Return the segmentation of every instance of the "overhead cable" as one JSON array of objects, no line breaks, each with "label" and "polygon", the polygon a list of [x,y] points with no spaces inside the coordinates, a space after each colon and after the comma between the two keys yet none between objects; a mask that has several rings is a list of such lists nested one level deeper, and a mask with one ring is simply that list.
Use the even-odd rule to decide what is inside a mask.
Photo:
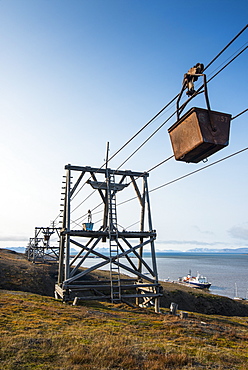
[{"label": "overhead cable", "polygon": [[[166,183],[159,186],[149,191],[149,193],[153,192],[171,184],[190,176],[207,168],[221,162],[230,158],[247,150],[248,150],[248,147],[245,148],[230,155],[214,162],[201,168],[184,175]],[[136,197],[132,197],[116,205],[118,205],[119,206],[124,204],[135,199],[136,199]]]},{"label": "overhead cable", "polygon": [[[123,144],[121,148],[114,153],[99,169],[101,169],[105,165],[111,160],[122,150],[136,137],[153,121],[171,104],[175,101],[179,94],[168,103],[153,117],[135,134],[125,143]],[[125,163],[142,147],[153,137],[176,112],[174,112],[171,116],[160,125],[142,144],[118,167],[118,169]],[[247,24],[216,56],[211,60],[205,68],[204,71],[230,46],[247,28],[248,26]],[[226,64],[226,65],[206,82],[209,82],[215,77],[232,62],[242,53],[247,49],[247,45],[246,47]],[[81,187],[77,192],[72,199],[76,198],[75,197],[80,191],[87,182],[87,180]],[[184,104],[186,105],[195,95],[192,95]],[[89,196],[75,208],[73,210],[77,209],[85,200],[89,198]],[[60,213],[55,219],[54,222],[62,214]],[[204,87],[202,86],[196,91],[198,92]]]},{"label": "overhead cable", "polygon": [[214,78],[221,72],[230,64],[239,56],[248,48],[248,46],[245,47],[234,57],[227,63],[215,74],[208,80],[207,79],[207,83],[211,81]]},{"label": "overhead cable", "polygon": [[[113,158],[125,147],[137,136],[156,118],[173,102],[174,102],[179,95],[179,94],[176,96],[164,107],[149,121],[135,134],[117,151],[109,158],[109,161]],[[204,72],[224,51],[247,29],[248,25],[248,24],[228,43],[213,59],[212,59],[204,69]],[[211,78],[211,79],[215,77],[215,76]],[[241,54],[244,50],[240,53]],[[239,55],[238,53],[237,57]],[[233,61],[235,59],[234,57]],[[105,162],[104,166],[106,164]]]},{"label": "overhead cable", "polygon": [[[180,94],[178,94],[149,121],[134,135],[117,151],[109,158],[109,161],[113,158],[126,146],[140,133],[156,118],[173,102],[174,102],[179,95]],[[204,71],[209,68],[209,67],[236,39],[247,29],[248,25],[248,23],[228,44],[212,59],[204,69]],[[229,64],[246,49],[246,48],[243,50],[225,66],[222,70]],[[212,77],[208,82],[214,78],[218,73]],[[201,86],[200,91],[202,88]]]},{"label": "overhead cable", "polygon": [[201,168],[191,172],[178,178],[166,183],[155,188],[149,191],[149,193],[153,192],[161,188],[169,185],[194,174],[201,171],[214,165],[230,158],[247,150],[248,150],[248,147],[245,148],[232,154],[214,162]]},{"label": "overhead cable", "polygon": [[204,71],[213,63],[234,41],[247,29],[248,25],[247,23],[246,25],[232,40],[218,53],[204,69]]},{"label": "overhead cable", "polygon": [[173,158],[175,156],[173,155],[169,157],[159,163],[150,169],[151,170],[149,170],[145,172],[149,172],[148,173],[152,171],[161,165],[165,163],[169,160]]},{"label": "overhead cable", "polygon": [[235,116],[231,118],[233,120],[240,116],[241,115],[248,111],[248,108],[244,110]]},{"label": "overhead cable", "polygon": [[[174,111],[152,134],[128,157],[117,169],[118,169],[122,166],[135,154],[155,135],[177,112],[178,111]],[[207,79],[207,83],[208,83],[214,78],[222,71],[240,55],[248,48],[248,46],[247,46],[241,50],[238,54],[222,67],[221,70],[220,70],[208,80]],[[195,93],[191,96],[187,100],[182,106],[181,109],[186,106],[189,102],[190,101],[201,91],[204,86],[205,85],[201,85]]]},{"label": "overhead cable", "polygon": [[[157,131],[161,129],[165,123],[167,123],[170,118],[175,114],[176,114],[176,111],[166,120],[154,131],[152,135],[150,135],[130,156],[116,169],[118,170],[123,164],[127,162],[127,160],[131,158],[131,156],[135,154],[148,140],[157,133]],[[173,155],[172,155],[161,162],[146,172],[150,172],[164,163],[173,158]],[[238,114],[234,117],[231,118],[231,120],[233,120],[248,111],[248,108]],[[87,198],[76,207],[73,211],[77,208],[87,199],[96,191],[93,191]],[[212,80],[219,72],[218,72],[210,79]],[[229,63],[237,57],[237,56],[230,61],[226,64],[231,64]],[[226,66],[226,65],[221,69],[223,70]],[[244,50],[240,51],[243,52]],[[245,50],[247,48],[246,46]],[[210,81],[209,79],[208,83]],[[203,87],[202,85],[201,89]],[[200,88],[197,90],[198,91]],[[240,53],[239,54],[240,56]]]},{"label": "overhead cable", "polygon": [[[248,148],[248,147],[241,150],[230,155],[210,164],[189,173],[157,187],[149,191],[149,193],[171,184],[189,176],[190,176],[207,168],[225,160],[243,152],[247,150]],[[147,171],[146,172],[148,173],[159,167],[161,165],[165,163],[174,157],[174,155],[172,155],[151,168]],[[231,118],[232,121],[243,114],[248,111],[248,108]],[[129,199],[118,204],[116,205],[118,206],[128,202],[137,198],[135,197]],[[85,215],[81,216],[77,219],[74,221],[78,221],[79,219],[87,217],[87,212]],[[91,210],[93,211],[97,208],[103,204],[101,203],[95,207]],[[94,214],[96,214],[102,211],[99,211]],[[134,224],[130,225],[133,226]]]},{"label": "overhead cable", "polygon": [[[156,191],[164,187],[172,184],[183,179],[192,175],[205,169],[221,162],[230,158],[247,150],[248,150],[248,147],[247,147],[243,149],[223,158],[212,163],[201,168],[184,175],[166,183],[159,186],[149,191],[149,193]],[[136,197],[132,197],[134,198],[131,198],[118,204],[118,206],[126,203],[135,199],[136,199]],[[137,222],[129,226],[130,227],[138,223],[140,221],[137,221]]]},{"label": "overhead cable", "polygon": [[[176,100],[179,95],[178,93],[172,100],[168,103],[155,115],[140,129],[126,142],[123,144],[121,148],[120,148],[106,161],[103,164],[99,169],[101,169],[111,160],[122,150],[136,137],[152,122],[168,107]],[[176,112],[174,112],[167,120],[163,122],[161,126],[160,126],[149,137],[118,167],[118,169],[123,165],[139,150],[160,130],[163,126]],[[213,59],[212,59],[204,69],[204,72],[230,45],[247,29],[248,25],[247,25],[219,52]],[[206,82],[209,82],[214,78],[241,54],[248,48],[246,47],[230,61],[220,70],[213,76]],[[87,182],[88,181],[86,181],[77,192],[72,199],[74,199],[76,196]],[[186,103],[187,103],[196,95],[193,95],[188,99]],[[203,88],[203,84],[197,91],[198,92]]]}]

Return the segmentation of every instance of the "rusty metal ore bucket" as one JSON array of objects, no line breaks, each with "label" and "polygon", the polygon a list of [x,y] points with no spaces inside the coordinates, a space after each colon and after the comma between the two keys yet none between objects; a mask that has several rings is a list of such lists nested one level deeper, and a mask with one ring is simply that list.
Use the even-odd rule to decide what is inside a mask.
[{"label": "rusty metal ore bucket", "polygon": [[202,160],[203,160],[225,147],[229,144],[229,139],[231,115],[229,114],[193,107],[186,113],[174,124],[168,129],[174,154],[176,160],[191,163],[197,163]]}]

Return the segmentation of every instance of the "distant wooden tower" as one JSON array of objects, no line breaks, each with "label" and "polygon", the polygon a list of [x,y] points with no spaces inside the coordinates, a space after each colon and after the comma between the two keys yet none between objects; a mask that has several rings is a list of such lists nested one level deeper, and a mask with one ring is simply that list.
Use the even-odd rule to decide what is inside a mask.
[{"label": "distant wooden tower", "polygon": [[[80,299],[89,300],[93,299],[100,300],[109,300],[113,302],[134,302],[138,305],[154,305],[156,312],[159,312],[159,299],[161,295],[161,287],[158,280],[154,242],[156,238],[156,233],[152,226],[152,222],[147,179],[149,173],[115,170],[107,168],[95,168],[69,165],[64,166],[66,170],[62,228],[60,235],[60,250],[58,282],[55,287],[55,296],[65,301],[70,301]],[[71,212],[71,201],[73,197],[82,188],[81,183],[83,178],[86,174],[90,174],[90,179],[83,185],[92,187],[98,193],[103,204],[103,212],[102,223],[98,230],[93,230],[93,224],[91,220],[91,212],[88,213],[88,222],[83,224],[83,228],[79,230],[72,230]],[[116,199],[117,193],[132,185],[140,206],[139,231],[131,231],[119,230],[117,222],[117,204]],[[105,268],[109,271],[108,278],[92,279],[91,273],[100,268]],[[109,247],[103,253],[96,249],[98,243],[108,241]],[[79,247],[79,252],[72,259],[71,246]],[[143,252],[144,246],[150,253],[149,258],[145,261]],[[72,186],[72,174],[77,178]],[[90,260],[92,267],[85,267]],[[145,231],[145,220],[148,226],[148,231]],[[140,181],[142,189],[138,188]]]},{"label": "distant wooden tower", "polygon": [[52,246],[50,239],[52,234],[56,233],[59,238],[60,234],[60,228],[55,227],[53,223],[50,227],[35,227],[35,236],[29,239],[29,243],[26,248],[25,252],[29,261],[35,262],[39,262],[58,261],[59,257],[59,246]]}]

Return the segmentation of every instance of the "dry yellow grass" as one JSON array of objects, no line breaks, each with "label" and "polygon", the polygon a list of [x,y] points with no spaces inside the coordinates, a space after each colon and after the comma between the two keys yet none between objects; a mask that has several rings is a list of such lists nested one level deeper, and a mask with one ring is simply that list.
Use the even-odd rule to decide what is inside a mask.
[{"label": "dry yellow grass", "polygon": [[178,317],[169,315],[168,310],[164,309],[162,314],[156,314],[152,311],[139,308],[133,309],[123,304],[113,305],[109,303],[93,302],[87,302],[79,306],[70,306],[51,298],[24,292],[15,292],[0,290],[1,332],[0,369],[8,370],[38,369],[69,370],[85,369],[94,370],[144,370],[185,369],[189,370],[202,369],[237,369],[244,370],[248,368],[248,318],[213,316],[189,313],[188,319],[182,320]]},{"label": "dry yellow grass", "polygon": [[[0,354],[0,369],[13,370],[33,369],[70,370],[84,369],[95,370],[145,370],[182,369],[186,370],[205,369],[235,369],[246,370],[248,366],[248,324],[247,305],[187,288],[179,290],[178,285],[164,284],[164,295],[162,299],[162,314],[155,314],[153,310],[134,309],[122,304],[118,305],[96,302],[85,302],[79,307],[70,306],[45,295],[52,295],[57,269],[56,265],[33,264],[27,261],[23,255],[2,250],[0,254],[0,323],[1,327]],[[168,307],[171,301],[177,302],[182,310],[209,313],[219,313],[237,315],[232,317],[199,314],[191,312],[188,319],[182,320],[178,317],[169,315]],[[97,276],[105,272],[95,272]]]}]

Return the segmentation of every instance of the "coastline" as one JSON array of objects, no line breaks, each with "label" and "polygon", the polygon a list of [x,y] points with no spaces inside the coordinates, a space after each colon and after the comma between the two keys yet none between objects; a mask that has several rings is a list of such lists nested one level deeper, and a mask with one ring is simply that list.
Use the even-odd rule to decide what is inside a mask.
[{"label": "coastline", "polygon": [[[168,280],[173,281],[177,281],[179,277],[187,275],[190,269],[195,277],[198,272],[207,277],[210,282],[211,282],[210,293],[231,298],[238,296],[244,299],[248,297],[247,269],[248,259],[248,254],[244,253],[212,253],[174,252],[170,251],[165,253],[157,252],[157,261],[158,277],[160,281],[164,281]],[[83,267],[90,267],[96,263],[96,258],[92,258],[85,261]],[[150,263],[149,253],[144,252],[144,259]],[[20,248],[17,248],[16,252],[20,252]],[[237,286],[238,294],[236,292],[235,286]],[[15,250],[15,247],[8,250]]]},{"label": "coastline", "polygon": [[[54,286],[57,280],[57,273],[58,263],[40,263],[34,264],[27,260],[24,254],[18,253],[12,251],[0,249],[0,289],[3,290],[28,292],[46,296],[54,297]],[[248,302],[236,301],[227,297],[211,294],[211,292],[184,286],[174,283],[165,282],[160,279],[159,281],[163,289],[163,295],[161,298],[161,307],[168,309],[172,301],[177,303],[180,310],[195,312],[206,314],[213,314],[227,316],[248,316]],[[100,279],[109,274],[109,271],[99,270],[92,271],[92,279]],[[128,276],[123,275],[123,279]]]}]

